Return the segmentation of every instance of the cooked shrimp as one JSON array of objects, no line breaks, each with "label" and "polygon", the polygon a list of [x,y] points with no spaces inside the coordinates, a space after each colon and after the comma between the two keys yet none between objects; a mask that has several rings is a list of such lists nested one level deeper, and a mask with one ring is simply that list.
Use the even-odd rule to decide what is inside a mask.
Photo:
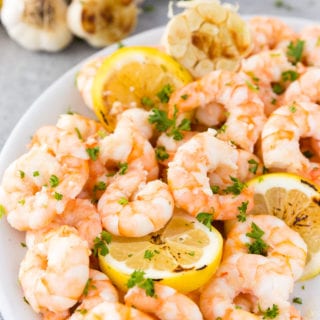
[{"label": "cooked shrimp", "polygon": [[289,42],[297,39],[298,35],[285,23],[281,20],[277,18],[257,16],[252,18],[248,22],[252,37],[253,45],[253,49],[251,53],[254,54],[266,50],[278,48],[283,48],[287,46]]},{"label": "cooked shrimp", "polygon": [[302,174],[304,176],[312,171],[314,167],[319,167],[319,164],[313,163],[302,154],[300,150],[299,139],[310,137],[320,141],[319,123],[320,119],[320,106],[310,102],[292,102],[291,104],[285,105],[274,111],[268,119],[262,131],[262,146],[263,160],[266,167],[275,170],[282,170],[294,173]]},{"label": "cooked shrimp", "polygon": [[261,239],[268,245],[265,254],[268,258],[275,259],[279,259],[288,264],[292,275],[295,281],[302,275],[306,261],[307,250],[307,246],[306,244],[299,234],[286,225],[284,221],[274,216],[268,215],[248,215],[245,222],[237,222],[228,233],[224,249],[224,259],[236,253],[241,252],[248,253],[248,244],[252,243],[252,239],[246,235],[251,232],[253,223],[254,224],[259,227],[264,233]]},{"label": "cooked shrimp", "polygon": [[235,194],[213,194],[207,173],[217,171],[224,175],[227,171],[227,177],[231,177],[238,178],[234,175],[238,172],[238,167],[237,163],[239,154],[238,151],[226,142],[215,138],[215,130],[209,129],[207,132],[199,133],[179,148],[172,162],[169,163],[168,174],[168,184],[174,198],[176,207],[183,209],[194,216],[201,212],[213,213],[215,219],[220,219],[224,220],[234,218],[238,212],[238,208],[243,202],[249,201],[249,209],[252,204],[253,194],[251,189],[244,188]]},{"label": "cooked shrimp", "polygon": [[81,310],[89,310],[93,308],[97,305],[103,302],[118,302],[119,298],[118,292],[109,279],[105,274],[94,269],[90,269],[89,278],[85,289],[80,299],[81,304],[77,307],[76,312],[81,312]]},{"label": "cooked shrimp", "polygon": [[200,107],[196,109],[195,116],[199,123],[209,127],[219,126],[220,124],[225,122],[227,118],[227,112],[225,108],[221,104],[214,102],[208,104],[204,107]]},{"label": "cooked shrimp", "polygon": [[319,102],[320,92],[320,68],[308,68],[306,72],[297,80],[291,83],[284,94],[283,99],[283,104],[289,104],[295,101],[307,101],[317,103]]},{"label": "cooked shrimp", "polygon": [[93,103],[91,91],[94,78],[97,71],[100,67],[101,66],[104,59],[104,57],[96,57],[86,62],[80,69],[76,76],[76,86],[80,93],[85,103],[88,108],[93,110]]},{"label": "cooked shrimp", "polygon": [[15,228],[22,231],[37,229],[44,227],[52,221],[56,214],[62,213],[70,199],[74,199],[81,191],[88,177],[88,166],[87,161],[70,156],[63,156],[58,159],[52,155],[38,148],[33,148],[12,163],[6,170],[3,177],[2,182],[1,202],[8,212],[8,222]]},{"label": "cooked shrimp", "polygon": [[320,32],[320,26],[318,25],[309,25],[304,28],[300,31],[299,36],[302,41],[304,41],[303,54],[303,61],[309,66],[315,66],[319,67],[320,65],[320,48],[319,44]]},{"label": "cooked shrimp", "polygon": [[241,65],[241,71],[247,74],[257,86],[259,89],[257,92],[264,104],[265,115],[269,116],[273,110],[277,109],[277,102],[279,95],[275,93],[272,88],[272,84],[281,82],[284,90],[285,88],[283,79],[287,72],[288,76],[289,76],[288,72],[293,72],[296,74],[296,67],[290,63],[285,53],[281,50],[266,50],[242,60]]},{"label": "cooked shrimp", "polygon": [[[276,305],[279,311],[278,319],[290,319],[290,305],[288,301],[289,295],[292,291],[294,282],[291,276],[283,266],[261,255],[238,253],[223,261],[214,277],[204,287],[200,299],[200,308],[205,319],[214,320],[220,317],[223,319],[262,319],[262,312]],[[236,304],[239,295],[242,300],[247,300],[246,304],[241,303],[242,310]]]},{"label": "cooked shrimp", "polygon": [[227,71],[217,70],[210,73],[202,78],[183,87],[172,94],[169,101],[169,112],[172,116],[176,107],[181,112],[186,112],[199,107],[204,108],[214,102],[221,104],[226,108],[228,116],[222,130],[219,130],[218,138],[225,140],[231,140],[237,145],[246,150],[252,152],[255,144],[261,132],[265,119],[263,103],[255,91],[255,87],[246,80],[239,74]]},{"label": "cooked shrimp", "polygon": [[79,231],[79,235],[82,239],[87,241],[89,248],[93,248],[94,240],[102,231],[102,226],[100,216],[95,206],[87,199],[75,199],[69,201],[66,206],[65,210],[60,215],[56,215],[52,222],[46,227],[39,230],[32,231],[28,231],[26,235],[26,243],[29,248],[39,242],[41,242],[44,235],[50,230],[58,227],[59,226],[66,225],[74,227]]},{"label": "cooked shrimp", "polygon": [[129,167],[127,172],[122,175],[118,175],[108,187],[98,202],[98,210],[101,216],[103,227],[113,234],[118,235],[136,237],[143,236],[161,229],[169,220],[173,214],[174,202],[167,185],[163,182],[159,180],[154,180],[146,183],[146,172],[140,168],[136,167]]},{"label": "cooked shrimp", "polygon": [[56,127],[63,130],[77,135],[78,139],[82,141],[86,141],[89,137],[94,137],[97,135],[102,136],[107,135],[107,131],[104,128],[101,123],[78,114],[61,114],[56,124]]},{"label": "cooked shrimp", "polygon": [[100,141],[100,156],[104,164],[108,165],[108,163],[114,164],[123,163],[127,163],[131,165],[142,165],[144,169],[148,172],[148,180],[152,180],[158,178],[159,169],[154,150],[151,144],[135,127],[132,121],[127,118],[123,118],[123,120],[118,122],[116,127],[114,133],[106,137]]},{"label": "cooked shrimp", "polygon": [[157,283],[154,284],[155,295],[151,297],[146,294],[145,290],[136,286],[128,290],[124,298],[126,303],[148,313],[153,314],[161,320],[173,320],[177,319],[182,320],[202,320],[203,318],[198,306],[189,298],[185,295],[178,292],[174,289],[168,286]]},{"label": "cooked shrimp", "polygon": [[82,159],[89,159],[88,155],[86,151],[86,147],[82,140],[80,140],[75,130],[73,133],[59,128],[55,126],[45,126],[38,129],[33,136],[29,147],[37,146],[50,153],[57,157],[66,156],[73,156]]},{"label": "cooked shrimp", "polygon": [[103,302],[88,310],[78,311],[76,310],[68,320],[96,320],[100,319],[107,320],[155,320],[154,318],[134,308],[129,307],[124,305],[120,303],[107,302]]},{"label": "cooked shrimp", "polygon": [[42,320],[65,320],[69,318],[70,316],[70,311],[68,310],[60,312],[58,312],[58,313],[50,311],[45,311],[41,314],[42,316]]},{"label": "cooked shrimp", "polygon": [[161,152],[162,149],[164,153],[165,151],[166,157],[162,159],[161,158],[161,154],[160,156],[158,155],[159,162],[163,165],[166,166],[172,161],[176,152],[180,146],[191,139],[197,132],[187,131],[186,131],[183,136],[183,140],[176,140],[171,136],[169,136],[165,133],[163,133],[158,137],[157,142],[157,147],[156,152]]},{"label": "cooked shrimp", "polygon": [[48,233],[45,237],[43,241],[37,244],[28,250],[20,266],[19,273],[19,280],[26,298],[30,305],[35,311],[44,313],[48,310],[57,313],[63,312],[75,305],[83,292],[89,277],[89,258],[90,252],[88,248],[87,242],[82,240],[74,228],[66,226],[63,226],[58,229]]}]

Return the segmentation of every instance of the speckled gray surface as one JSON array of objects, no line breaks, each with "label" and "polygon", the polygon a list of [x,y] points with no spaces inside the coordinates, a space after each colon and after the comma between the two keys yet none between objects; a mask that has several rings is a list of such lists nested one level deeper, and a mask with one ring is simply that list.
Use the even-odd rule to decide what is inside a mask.
[{"label": "speckled gray surface", "polygon": [[[28,51],[20,47],[8,37],[4,29],[0,24],[0,124],[0,149],[1,149],[14,126],[36,98],[54,81],[70,68],[85,58],[97,51],[80,40],[75,40],[68,48],[61,52],[52,54],[46,53],[37,53]],[[230,2],[239,4],[241,14],[256,14],[290,16],[311,19],[315,20],[319,19],[320,7],[320,1],[316,0],[282,0],[239,0]],[[167,21],[167,12],[168,0],[149,0],[144,3],[155,7],[151,12],[144,12],[140,15],[138,25],[134,34],[157,26],[164,25]],[[14,319],[4,319],[7,320],[16,320]]]}]

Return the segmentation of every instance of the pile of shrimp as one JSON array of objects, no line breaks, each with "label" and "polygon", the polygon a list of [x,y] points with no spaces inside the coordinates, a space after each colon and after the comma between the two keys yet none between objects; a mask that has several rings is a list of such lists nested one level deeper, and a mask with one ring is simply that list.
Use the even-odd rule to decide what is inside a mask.
[{"label": "pile of shrimp", "polygon": [[[190,129],[183,125],[179,137],[161,128],[155,119],[155,110],[129,108],[119,114],[115,132],[106,132],[100,123],[77,114],[62,114],[55,125],[42,127],[36,131],[25,153],[11,164],[4,173],[0,188],[0,203],[12,228],[25,232],[27,251],[19,269],[19,280],[23,293],[31,308],[45,319],[158,319],[162,320],[233,319],[303,319],[288,299],[294,283],[302,274],[306,260],[307,248],[301,237],[281,220],[273,216],[247,214],[245,219],[238,219],[239,207],[245,206],[248,214],[253,205],[253,191],[246,185],[247,181],[268,171],[297,173],[319,184],[320,160],[320,108],[319,101],[320,91],[319,26],[309,26],[297,33],[283,22],[274,18],[255,17],[249,21],[253,42],[251,54],[242,60],[238,72],[216,70],[173,92],[168,103],[167,119],[174,118],[178,125],[190,120]],[[105,229],[113,235],[128,237],[141,237],[162,229],[172,217],[176,207],[193,216],[203,212],[213,215],[214,220],[235,221],[225,237],[223,257],[218,270],[203,288],[186,295],[160,283],[154,284],[155,296],[148,296],[144,290],[136,286],[123,293],[119,292],[106,275],[100,272],[98,264],[92,254],[95,239]],[[90,93],[88,81],[92,83],[94,65],[100,65],[100,60],[83,67],[78,77],[81,93],[90,104]],[[258,232],[258,238],[266,244],[263,254],[249,252],[248,247],[254,242],[253,231]]]}]

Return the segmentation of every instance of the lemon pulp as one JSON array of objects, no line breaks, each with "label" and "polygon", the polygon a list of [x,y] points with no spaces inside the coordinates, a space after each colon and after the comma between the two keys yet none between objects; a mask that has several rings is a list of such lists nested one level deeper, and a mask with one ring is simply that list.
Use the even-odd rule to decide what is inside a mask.
[{"label": "lemon pulp", "polygon": [[183,293],[186,293],[197,289],[207,282],[216,270],[220,262],[222,253],[222,238],[219,232],[215,229],[210,230],[194,218],[183,213],[176,213],[166,227],[160,231],[141,238],[132,238],[118,237],[114,236],[109,246],[109,254],[105,256],[98,255],[101,269],[106,273],[117,287],[123,291],[127,290],[126,284],[132,272],[136,270],[141,270],[145,272],[145,277],[160,281],[164,284],[168,285]]}]

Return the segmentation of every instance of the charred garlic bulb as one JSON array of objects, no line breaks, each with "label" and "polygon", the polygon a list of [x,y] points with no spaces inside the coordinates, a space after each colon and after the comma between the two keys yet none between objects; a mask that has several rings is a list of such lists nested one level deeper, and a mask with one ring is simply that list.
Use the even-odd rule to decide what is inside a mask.
[{"label": "charred garlic bulb", "polygon": [[72,39],[72,35],[67,26],[66,17],[67,6],[64,0],[3,0],[3,4],[1,12],[1,20],[10,37],[16,41],[22,46],[31,50],[57,51],[62,49],[68,45]]},{"label": "charred garlic bulb", "polygon": [[136,26],[138,10],[135,2],[131,0],[73,0],[68,9],[67,19],[70,30],[79,37],[84,39],[91,45],[95,47],[102,47],[121,40],[129,34]]}]

